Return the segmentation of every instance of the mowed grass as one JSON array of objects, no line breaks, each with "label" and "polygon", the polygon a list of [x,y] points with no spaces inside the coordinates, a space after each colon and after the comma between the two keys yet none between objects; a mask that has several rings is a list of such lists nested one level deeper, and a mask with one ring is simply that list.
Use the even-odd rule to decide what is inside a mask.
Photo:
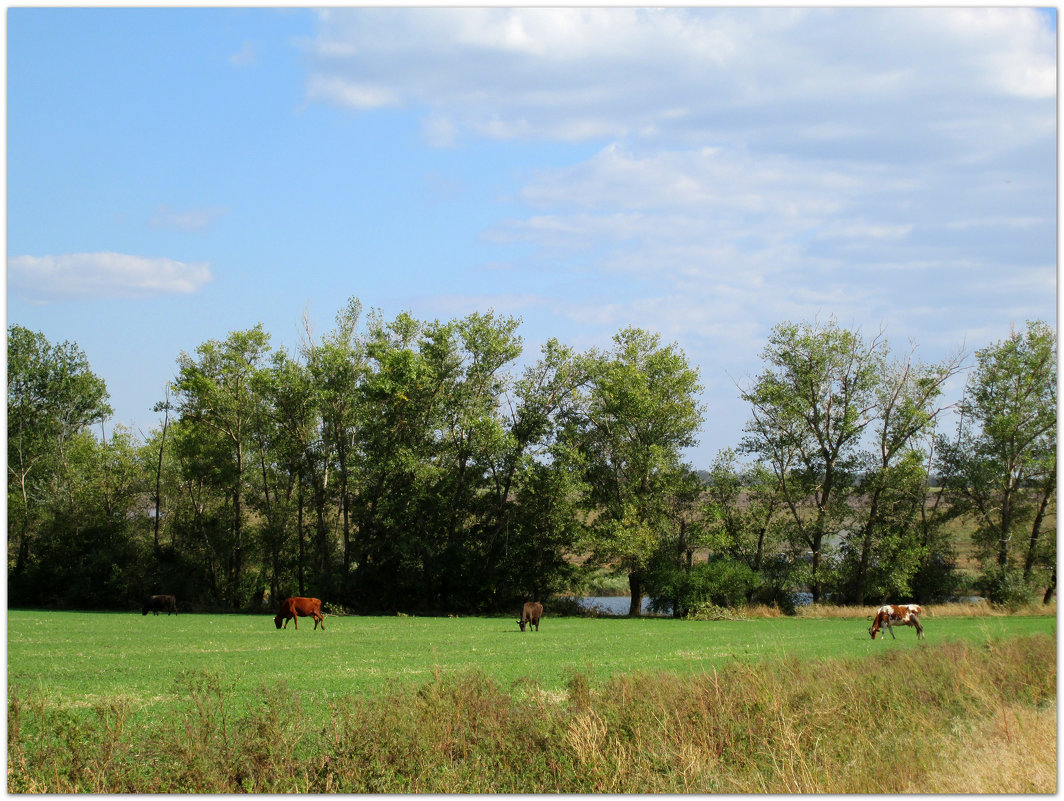
[{"label": "mowed grass", "polygon": [[189,676],[207,674],[220,678],[238,709],[255,704],[263,689],[284,686],[312,716],[326,715],[329,705],[347,696],[378,695],[475,670],[516,691],[534,683],[541,691],[563,693],[577,674],[600,686],[618,674],[661,671],[680,675],[709,673],[731,662],[786,658],[865,657],[957,640],[980,644],[988,639],[1056,631],[1056,617],[935,617],[933,612],[923,618],[927,639],[921,643],[912,628],[898,626],[896,639],[870,641],[864,617],[819,619],[783,618],[730,621],[680,621],[668,619],[544,618],[539,632],[520,632],[513,618],[326,617],[326,630],[313,630],[313,621],[301,620],[299,629],[276,630],[271,616],[186,614],[179,616],[14,610],[8,612],[8,687],[24,693],[36,693],[61,706],[90,709],[102,699],[122,698],[131,702],[137,715],[164,716],[186,698]]}]

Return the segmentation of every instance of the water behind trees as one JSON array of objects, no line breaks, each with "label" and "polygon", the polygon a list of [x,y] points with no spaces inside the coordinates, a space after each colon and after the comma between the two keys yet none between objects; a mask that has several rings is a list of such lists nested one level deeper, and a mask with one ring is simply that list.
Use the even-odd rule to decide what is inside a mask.
[{"label": "water behind trees", "polygon": [[[573,599],[584,608],[597,610],[600,614],[610,616],[627,616],[631,601],[630,596],[586,596]],[[643,597],[641,603],[642,615],[652,615],[649,598]]]}]

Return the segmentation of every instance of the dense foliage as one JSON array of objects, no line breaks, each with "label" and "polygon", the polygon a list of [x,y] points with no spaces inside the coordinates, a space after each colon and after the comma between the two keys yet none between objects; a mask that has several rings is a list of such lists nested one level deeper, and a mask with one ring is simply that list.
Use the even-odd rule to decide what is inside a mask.
[{"label": "dense foliage", "polygon": [[307,334],[296,353],[274,349],[261,325],[179,355],[175,379],[161,391],[162,424],[142,438],[119,426],[108,432],[108,393],[79,348],[12,325],[8,345],[8,579],[11,604],[130,609],[144,593],[175,593],[184,608],[256,609],[288,594],[308,594],[360,612],[466,612],[510,609],[517,601],[578,587],[585,570],[606,568],[624,575],[635,600],[645,593],[680,616],[706,604],[775,603],[787,609],[797,589],[841,602],[944,598],[961,590],[952,525],[973,519],[984,588],[994,600],[1013,602],[1055,587],[1055,539],[1047,532],[1055,515],[1055,333],[1042,322],[978,352],[955,438],[938,431],[947,383],[963,368],[961,355],[932,366],[892,355],[885,340],[827,323],[783,323],[774,329],[763,354],[764,368],[741,393],[753,412],[738,451],[724,451],[709,470],[697,472],[683,459],[705,422],[699,374],[678,347],[640,329],[621,330],[609,350],[580,352],[551,339],[533,361],[525,357],[516,319],[487,313],[444,322],[367,315],[353,298],[324,337]]}]

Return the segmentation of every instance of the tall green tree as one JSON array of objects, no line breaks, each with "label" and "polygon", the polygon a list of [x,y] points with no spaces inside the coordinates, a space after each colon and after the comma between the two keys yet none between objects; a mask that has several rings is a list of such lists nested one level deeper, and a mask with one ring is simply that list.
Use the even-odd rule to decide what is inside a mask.
[{"label": "tall green tree", "polygon": [[358,401],[358,388],[368,369],[365,340],[357,334],[362,308],[358,298],[351,298],[343,309],[337,314],[335,327],[316,344],[309,335],[304,350],[308,368],[317,393],[316,397],[322,424],[322,436],[335,456],[341,517],[343,548],[343,582],[347,583],[354,557],[352,518],[352,491],[357,482],[358,465],[354,448],[355,434],[363,410]]},{"label": "tall green tree", "polygon": [[[318,509],[313,566],[315,593],[324,590],[328,546],[323,495],[328,471],[327,446],[322,442],[318,411],[318,388],[308,367],[281,350],[271,355],[269,365],[255,374],[255,388],[262,400],[261,415],[254,421],[260,491],[255,498],[263,521],[262,540],[267,558],[271,598],[292,590],[301,595],[307,594],[309,558],[304,520],[306,489],[315,499],[314,506]],[[295,544],[295,577],[290,577],[285,556]]]},{"label": "tall green tree", "polygon": [[927,536],[921,536],[920,523],[928,518],[920,512],[927,501],[928,487],[926,464],[937,421],[949,405],[940,402],[944,385],[961,370],[963,353],[930,366],[916,361],[913,347],[904,358],[888,361],[876,378],[874,409],[870,410],[872,449],[865,462],[864,476],[858,489],[862,499],[850,548],[855,558],[851,577],[852,601],[862,606],[870,589],[870,573],[878,565],[880,596],[903,597],[911,594],[911,577],[933,556]]},{"label": "tall green tree", "polygon": [[585,404],[571,431],[588,489],[586,496],[589,546],[594,561],[611,565],[627,574],[631,595],[630,615],[640,615],[644,579],[654,557],[678,537],[677,520],[670,513],[670,502],[690,470],[682,461],[682,450],[695,444],[705,409],[696,399],[701,390],[698,373],[675,344],[662,346],[658,335],[627,327],[615,336],[612,351],[592,356]]},{"label": "tall green tree", "polygon": [[447,510],[435,526],[439,538],[433,546],[430,570],[439,600],[449,607],[470,608],[478,599],[491,597],[490,576],[494,570],[487,555],[497,500],[491,474],[513,445],[502,409],[504,399],[514,386],[510,366],[523,350],[521,340],[516,331],[519,321],[514,318],[475,313],[451,323],[428,325],[421,349],[441,389],[439,438],[436,449],[438,472],[431,491],[438,499],[439,508]]},{"label": "tall green tree", "polygon": [[171,546],[169,552],[163,551],[170,561],[188,566],[184,588],[195,593],[198,600],[213,608],[229,606],[227,594],[228,574],[232,559],[232,499],[236,469],[229,442],[215,430],[194,421],[179,417],[170,424],[171,433],[167,450],[172,456],[179,482],[179,491],[167,517]]},{"label": "tall green tree", "polygon": [[1055,332],[1043,321],[1032,321],[1024,328],[976,352],[977,363],[960,406],[960,422],[956,441],[940,443],[942,471],[950,476],[949,488],[952,499],[979,521],[975,539],[983,556],[985,577],[993,599],[1007,602],[1022,593],[1038,564],[1050,569],[1044,525],[1055,509],[1057,372]]},{"label": "tall green tree", "polygon": [[844,329],[833,318],[825,323],[782,323],[773,328],[762,354],[766,367],[741,397],[751,405],[752,415],[741,447],[772,466],[791,517],[791,526],[797,542],[803,544],[810,553],[810,584],[814,601],[819,601],[824,591],[823,558],[826,537],[841,530],[849,512],[847,501],[852,492],[859,455],[858,446],[876,410],[878,378],[885,367],[886,345],[881,334],[866,340],[860,333]]},{"label": "tall green tree", "polygon": [[368,317],[366,338],[367,374],[359,384],[358,403],[364,410],[353,440],[355,458],[360,461],[357,492],[353,496],[353,516],[357,530],[352,591],[358,609],[405,610],[424,604],[429,578],[425,573],[432,516],[442,513],[426,500],[437,480],[438,466],[434,457],[441,385],[418,346],[423,325],[406,312],[386,323],[377,312]]},{"label": "tall green tree", "polygon": [[246,459],[256,416],[261,413],[261,396],[255,391],[254,376],[263,366],[269,344],[269,336],[260,324],[251,329],[233,332],[223,341],[211,340],[196,348],[196,359],[182,352],[178,360],[179,372],[175,385],[181,419],[191,426],[208,430],[225,445],[232,468],[231,490],[231,550],[226,572],[225,599],[230,606],[236,607],[242,603],[244,560],[244,495]]},{"label": "tall green tree", "polygon": [[16,575],[21,574],[33,557],[33,544],[43,520],[63,505],[71,526],[77,527],[78,514],[73,504],[70,463],[71,442],[91,426],[108,418],[112,414],[105,382],[92,372],[86,355],[76,344],[65,342],[53,344],[42,334],[13,324],[8,331],[8,385],[7,408],[8,430],[8,521],[9,567]]},{"label": "tall green tree", "polygon": [[574,547],[579,529],[579,501],[584,488],[562,454],[564,446],[558,438],[563,422],[578,406],[580,394],[588,379],[587,362],[570,348],[551,338],[542,346],[540,360],[526,368],[512,389],[499,399],[505,434],[495,455],[489,460],[485,493],[490,500],[485,509],[485,583],[495,609],[508,602],[515,591],[527,598],[541,598],[570,578]]},{"label": "tall green tree", "polygon": [[70,607],[100,609],[124,605],[143,592],[139,564],[146,551],[148,521],[141,504],[149,488],[139,455],[140,444],[129,429],[118,425],[108,436],[102,430],[99,436],[85,428],[67,442],[65,482],[70,504],[74,515],[58,514],[52,518],[50,528],[40,544],[40,565],[37,572],[40,602]]}]

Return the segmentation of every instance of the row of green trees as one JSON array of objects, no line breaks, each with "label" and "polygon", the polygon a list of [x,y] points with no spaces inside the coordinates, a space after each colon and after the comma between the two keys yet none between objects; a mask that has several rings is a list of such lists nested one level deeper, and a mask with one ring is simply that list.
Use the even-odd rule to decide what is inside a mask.
[{"label": "row of green trees", "polygon": [[869,340],[832,322],[778,325],[763,354],[764,370],[739,391],[753,412],[738,450],[723,452],[708,471],[696,471],[682,459],[706,422],[698,373],[680,349],[641,329],[620,330],[610,349],[578,352],[553,339],[526,362],[516,319],[488,313],[440,323],[368,314],[352,299],[321,338],[308,330],[296,352],[273,348],[261,325],[179,355],[176,376],[161,394],[161,425],[146,433],[105,426],[111,415],[106,388],[76,344],[56,343],[17,325],[8,330],[9,591],[11,603],[128,608],[145,592],[173,592],[185,607],[247,609],[287,594],[311,594],[361,612],[468,612],[506,609],[522,598],[543,598],[578,586],[586,571],[605,568],[627,577],[634,612],[643,593],[682,614],[708,603],[722,605],[758,600],[788,604],[797,588],[847,603],[907,597],[925,601],[954,594],[961,585],[955,550],[958,525],[967,526],[979,551],[986,590],[998,601],[1055,586],[1055,540],[1048,532],[1055,517],[1055,337],[1042,322],[978,352],[954,433],[939,432],[947,385],[963,368],[961,356],[931,366],[891,355],[882,334]]}]

